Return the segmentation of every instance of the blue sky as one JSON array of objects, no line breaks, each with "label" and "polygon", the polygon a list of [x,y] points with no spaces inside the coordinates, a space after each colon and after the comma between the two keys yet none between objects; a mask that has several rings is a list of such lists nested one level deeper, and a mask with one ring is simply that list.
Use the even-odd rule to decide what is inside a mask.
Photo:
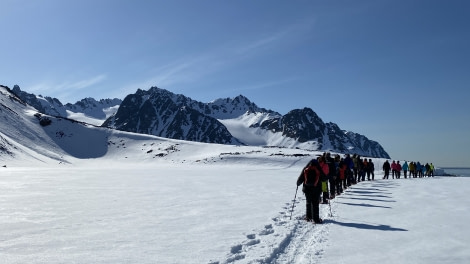
[{"label": "blue sky", "polygon": [[77,101],[85,97],[104,98],[122,98],[140,88],[145,89],[155,86],[204,102],[243,94],[258,105],[284,114],[293,109],[310,107],[326,122],[335,122],[343,129],[357,132],[379,142],[393,158],[433,163],[437,166],[470,166],[470,1],[405,0],[335,1],[292,1],[244,0],[232,1],[210,0],[190,1],[58,0],[1,0],[0,5],[0,83],[11,87],[17,84],[25,91],[59,98],[64,103]]}]

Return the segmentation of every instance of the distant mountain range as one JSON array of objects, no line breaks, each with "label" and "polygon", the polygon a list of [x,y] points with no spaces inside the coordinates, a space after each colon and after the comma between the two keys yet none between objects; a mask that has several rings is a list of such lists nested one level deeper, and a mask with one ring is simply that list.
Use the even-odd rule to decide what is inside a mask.
[{"label": "distant mountain range", "polygon": [[82,121],[91,123],[95,125],[101,125],[104,120],[116,112],[118,107],[122,103],[122,99],[102,99],[98,101],[92,98],[85,98],[73,104],[69,103],[63,105],[58,99],[47,96],[37,95],[22,91],[18,85],[15,85],[11,91],[25,102],[32,106],[42,113],[54,116],[66,117]]},{"label": "distant mountain range", "polygon": [[378,142],[369,139],[365,136],[349,131],[341,130],[336,123],[325,123],[311,108],[295,109],[283,115],[271,110],[261,108],[242,95],[232,98],[218,99],[212,102],[204,103],[193,100],[188,97],[155,87],[145,90],[138,89],[136,93],[127,95],[124,100],[116,99],[103,99],[98,101],[92,98],[87,98],[73,104],[63,105],[57,98],[38,96],[22,91],[17,85],[12,90],[19,98],[42,113],[49,115],[65,117],[114,129],[169,138],[210,143],[244,145],[285,147],[356,154],[364,156],[382,158],[390,158],[388,154]]}]

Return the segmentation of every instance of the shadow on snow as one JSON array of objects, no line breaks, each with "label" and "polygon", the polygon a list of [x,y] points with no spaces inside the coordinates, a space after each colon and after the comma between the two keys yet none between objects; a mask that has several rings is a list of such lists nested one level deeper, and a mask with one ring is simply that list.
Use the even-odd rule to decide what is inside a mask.
[{"label": "shadow on snow", "polygon": [[385,192],[381,190],[373,189],[375,190],[371,191],[364,189],[360,190],[358,189],[354,189],[349,191],[348,190],[347,194],[367,194],[371,195],[376,194],[391,194],[393,193]]},{"label": "shadow on snow", "polygon": [[369,204],[364,203],[358,204],[352,203],[348,203],[338,202],[339,204],[343,204],[347,205],[356,206],[368,207],[375,208],[381,208],[392,209],[392,207],[385,206],[381,206]]},{"label": "shadow on snow", "polygon": [[376,225],[361,223],[341,222],[334,220],[328,220],[328,219],[323,222],[328,223],[336,224],[342,226],[355,228],[362,229],[371,230],[390,231],[408,231],[408,230],[400,228],[395,228],[388,225]]},{"label": "shadow on snow", "polygon": [[378,199],[366,198],[352,197],[348,197],[342,196],[338,198],[346,199],[359,200],[365,201],[363,200],[368,201],[385,202],[389,203],[392,202],[397,202],[394,200],[386,200]]},{"label": "shadow on snow", "polygon": [[391,196],[383,195],[379,195],[363,194],[354,194],[354,196],[357,196],[371,198],[381,198],[392,199],[392,197]]}]

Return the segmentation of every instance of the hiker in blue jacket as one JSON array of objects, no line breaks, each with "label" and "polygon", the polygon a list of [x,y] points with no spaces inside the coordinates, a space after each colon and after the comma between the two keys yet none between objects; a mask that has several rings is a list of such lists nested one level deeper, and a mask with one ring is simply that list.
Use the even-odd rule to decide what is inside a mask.
[{"label": "hiker in blue jacket", "polygon": [[[402,165],[402,169],[404,173],[404,177],[405,179],[407,178],[407,174],[409,167],[407,161],[404,161],[406,162]],[[410,173],[410,177],[411,179],[411,175]]]}]

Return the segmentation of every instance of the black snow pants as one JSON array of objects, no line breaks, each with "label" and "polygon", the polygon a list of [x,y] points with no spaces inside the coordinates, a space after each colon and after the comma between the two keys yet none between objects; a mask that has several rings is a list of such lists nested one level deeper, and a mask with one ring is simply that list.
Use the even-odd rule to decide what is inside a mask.
[{"label": "black snow pants", "polygon": [[307,220],[310,220],[317,221],[320,219],[319,214],[319,207],[320,195],[321,189],[316,187],[306,187],[305,195],[306,197],[306,216]]}]

